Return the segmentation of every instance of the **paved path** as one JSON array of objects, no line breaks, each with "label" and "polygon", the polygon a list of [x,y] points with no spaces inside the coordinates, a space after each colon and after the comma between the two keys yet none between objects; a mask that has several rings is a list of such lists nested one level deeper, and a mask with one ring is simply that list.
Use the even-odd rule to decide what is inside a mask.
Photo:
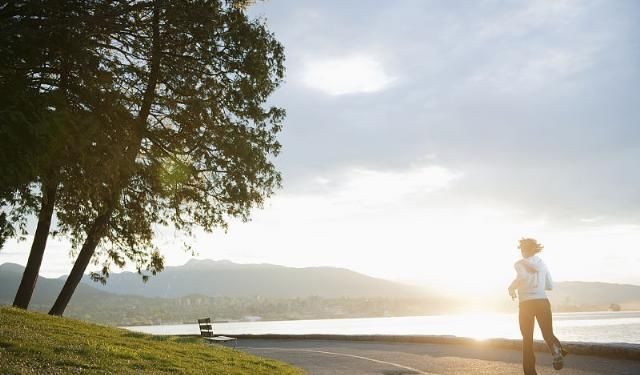
[{"label": "paved path", "polygon": [[[389,375],[424,374],[521,374],[521,353],[515,350],[491,348],[482,346],[370,342],[315,340],[290,340],[244,339],[239,342],[238,349],[257,355],[287,362],[304,369],[311,375],[340,374],[378,374]],[[571,355],[565,359],[565,368],[561,371],[554,371],[551,365],[551,356],[547,353],[536,353],[538,374],[587,375],[603,374],[640,375],[640,361],[618,360],[591,356]]]}]

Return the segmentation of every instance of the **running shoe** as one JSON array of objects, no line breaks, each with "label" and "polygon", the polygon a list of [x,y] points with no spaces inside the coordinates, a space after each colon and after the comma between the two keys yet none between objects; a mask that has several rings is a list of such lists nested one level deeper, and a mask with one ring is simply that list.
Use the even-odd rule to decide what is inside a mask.
[{"label": "running shoe", "polygon": [[559,370],[563,369],[564,363],[564,357],[569,353],[563,348],[558,346],[554,346],[554,349],[552,354],[553,356],[553,365],[554,369]]}]

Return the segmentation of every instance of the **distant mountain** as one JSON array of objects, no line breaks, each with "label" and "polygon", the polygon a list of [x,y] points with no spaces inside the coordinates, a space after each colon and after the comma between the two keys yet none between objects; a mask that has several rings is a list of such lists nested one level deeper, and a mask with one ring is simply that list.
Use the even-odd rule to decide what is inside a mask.
[{"label": "distant mountain", "polygon": [[553,303],[567,305],[608,305],[613,303],[617,304],[640,303],[640,286],[625,284],[617,284],[597,282],[589,282],[572,281],[568,282],[561,282],[554,284],[554,290],[550,293]]},{"label": "distant mountain", "polygon": [[[151,297],[175,298],[193,294],[215,297],[245,297],[290,298],[315,296],[327,298],[347,297],[351,298],[366,297],[424,297],[431,294],[426,289],[397,283],[364,275],[347,269],[324,267],[294,268],[268,264],[237,264],[229,261],[192,260],[182,266],[167,267],[164,271],[149,279],[147,283],[142,283],[140,275],[131,272],[113,273],[105,286],[94,284],[97,289],[113,293]],[[92,283],[86,277],[85,282]]]},{"label": "distant mountain", "polygon": [[[424,297],[423,290],[361,275],[350,271],[330,268],[302,269],[298,269],[269,265],[241,265],[223,261],[193,261],[182,267],[169,267],[163,274],[165,279],[151,278],[149,283],[143,285],[138,274],[132,273],[115,274],[101,290],[95,289],[100,285],[87,280],[79,285],[65,313],[69,317],[115,325],[131,325],[194,322],[199,318],[206,316],[224,320],[241,320],[248,316],[271,320],[312,319],[423,315],[450,312],[453,306],[448,299]],[[64,277],[57,279],[40,277],[29,309],[47,312],[63,285]],[[0,304],[11,305],[24,269],[14,264],[2,264],[0,268]],[[326,288],[339,288],[343,281],[347,294],[341,291],[324,292]],[[154,297],[151,292],[162,295],[173,298]],[[228,282],[235,284],[231,288],[223,287]],[[116,289],[118,294],[106,291]],[[370,290],[379,287],[379,292]],[[137,291],[140,295],[130,295]]]},{"label": "distant mountain", "polygon": [[[30,308],[43,311],[48,310],[52,305],[55,299],[62,288],[65,278],[53,279],[40,276],[36,284],[36,288],[31,300]],[[10,263],[0,264],[0,304],[12,304],[24,271],[24,267],[20,265]],[[104,298],[110,294],[88,285],[80,283],[69,304],[73,305],[75,301],[91,301]]]},{"label": "distant mountain", "polygon": [[[128,272],[112,274],[106,286],[91,282],[87,276],[79,286],[69,305],[67,316],[113,324],[133,324],[189,321],[201,315],[208,315],[230,319],[241,319],[246,315],[255,315],[270,319],[300,319],[345,317],[420,315],[461,311],[466,301],[439,297],[424,289],[375,278],[344,269],[327,267],[295,268],[266,264],[237,264],[227,261],[193,260],[182,266],[170,267],[143,284],[139,274]],[[555,311],[589,311],[606,309],[612,304],[621,305],[623,309],[640,309],[640,286],[592,282],[558,282],[550,296]],[[64,282],[64,277],[56,279],[40,277],[30,307],[35,310],[48,311]],[[0,304],[11,304],[19,284],[24,268],[14,264],[1,264],[0,269]],[[514,303],[502,296],[487,301],[487,309],[492,307],[513,312]]]},{"label": "distant mountain", "polygon": [[[105,298],[108,294],[169,298],[176,298],[192,295],[199,295],[211,297],[244,297],[291,298],[315,296],[325,298],[371,298],[378,297],[411,298],[433,297],[433,293],[423,288],[393,282],[368,276],[346,269],[326,267],[295,268],[269,264],[238,264],[224,260],[192,260],[182,266],[168,267],[156,276],[150,277],[147,283],[142,283],[140,275],[131,272],[113,273],[105,286],[93,282],[86,276],[71,300],[81,299]],[[640,303],[640,286],[636,285],[572,281],[568,282],[557,282],[550,296],[554,304],[572,305],[577,306]],[[24,269],[21,265],[6,263],[0,265],[0,303],[5,304],[12,302]],[[40,276],[32,302],[36,305],[50,305],[62,287],[65,277],[51,279]]]}]

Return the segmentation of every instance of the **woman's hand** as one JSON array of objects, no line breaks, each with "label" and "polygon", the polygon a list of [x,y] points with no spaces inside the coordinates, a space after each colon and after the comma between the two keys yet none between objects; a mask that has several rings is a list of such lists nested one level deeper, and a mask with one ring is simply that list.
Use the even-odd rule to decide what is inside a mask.
[{"label": "woman's hand", "polygon": [[509,294],[513,301],[514,300],[517,298],[517,297],[515,289],[511,287],[509,287],[508,290]]}]

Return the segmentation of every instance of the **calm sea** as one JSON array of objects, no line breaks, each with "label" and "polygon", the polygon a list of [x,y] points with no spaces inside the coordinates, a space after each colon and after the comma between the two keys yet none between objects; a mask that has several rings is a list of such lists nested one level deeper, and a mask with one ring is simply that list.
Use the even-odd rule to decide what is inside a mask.
[{"label": "calm sea", "polygon": [[[516,314],[465,314],[461,315],[450,315],[349,319],[239,322],[219,323],[213,325],[217,334],[233,335],[244,334],[339,334],[352,335],[359,334],[404,335],[450,335],[480,339],[493,338],[520,338]],[[629,343],[640,344],[640,311],[630,312],[554,313],[554,331],[561,340],[568,341],[612,343]],[[199,327],[193,324],[123,327],[133,331],[164,335],[199,334]],[[536,338],[542,339],[538,327],[536,327]]]}]

